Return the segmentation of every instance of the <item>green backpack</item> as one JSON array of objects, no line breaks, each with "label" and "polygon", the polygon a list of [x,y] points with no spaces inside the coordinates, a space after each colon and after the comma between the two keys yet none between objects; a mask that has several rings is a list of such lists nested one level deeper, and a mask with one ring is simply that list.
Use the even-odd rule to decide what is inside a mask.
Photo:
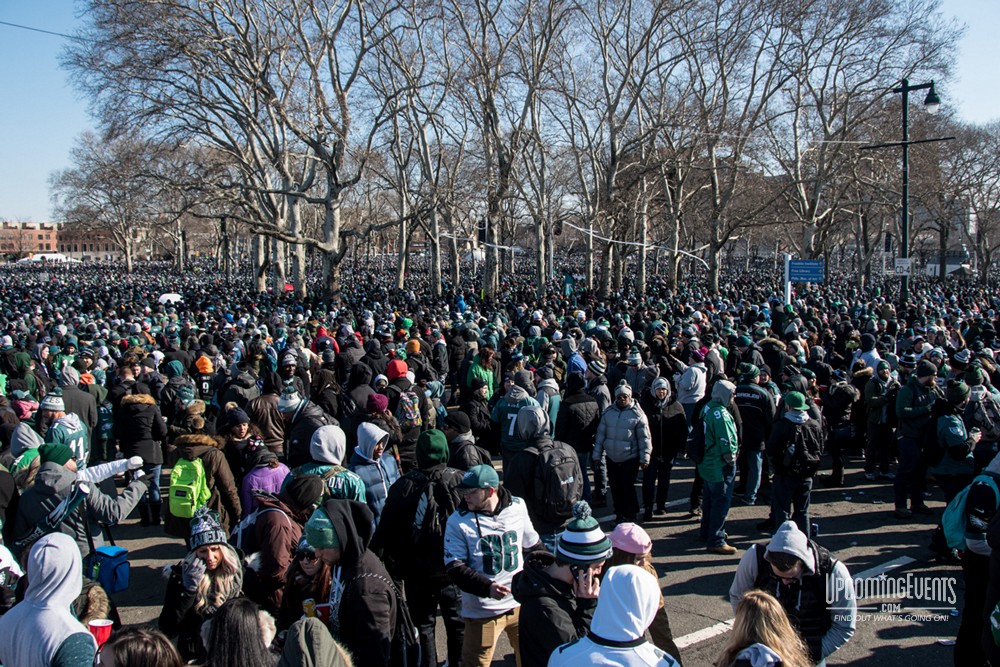
[{"label": "green backpack", "polygon": [[203,462],[198,458],[191,460],[180,458],[171,471],[169,489],[169,510],[173,516],[181,518],[191,518],[197,509],[205,505],[209,500],[211,493],[208,487]]}]

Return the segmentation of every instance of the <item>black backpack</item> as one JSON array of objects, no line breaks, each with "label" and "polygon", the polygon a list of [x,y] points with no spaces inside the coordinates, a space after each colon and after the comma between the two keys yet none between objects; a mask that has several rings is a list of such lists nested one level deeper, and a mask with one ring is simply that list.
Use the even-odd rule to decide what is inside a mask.
[{"label": "black backpack", "polygon": [[788,475],[802,479],[812,477],[819,468],[822,451],[818,448],[811,447],[812,439],[806,437],[803,425],[794,423],[794,432],[782,451],[782,461],[781,468]]},{"label": "black backpack", "polygon": [[552,444],[545,445],[540,449],[533,445],[525,448],[525,452],[536,456],[534,471],[534,486],[536,497],[536,507],[539,517],[548,523],[561,524],[573,518],[573,505],[583,497],[583,475],[576,451],[567,443],[559,441],[548,441]]},{"label": "black backpack", "polygon": [[458,501],[454,493],[462,479],[463,473],[453,468],[444,467],[429,474],[412,470],[411,475],[417,473],[425,479],[424,487],[419,498],[412,526],[413,543],[417,552],[426,557],[428,561],[443,563],[444,553],[444,534],[449,516],[457,509]]}]

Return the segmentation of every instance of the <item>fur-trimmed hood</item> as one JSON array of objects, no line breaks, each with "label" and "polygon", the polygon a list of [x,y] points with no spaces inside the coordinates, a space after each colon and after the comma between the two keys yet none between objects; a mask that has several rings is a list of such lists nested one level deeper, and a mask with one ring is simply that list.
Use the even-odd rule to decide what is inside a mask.
[{"label": "fur-trimmed hood", "polygon": [[867,367],[860,369],[852,374],[852,380],[864,379],[866,381],[871,378],[874,374],[874,369],[871,367]]},{"label": "fur-trimmed hood", "polygon": [[135,404],[156,405],[155,399],[150,394],[133,394],[124,396],[121,401],[121,405],[123,406]]},{"label": "fur-trimmed hood", "polygon": [[787,347],[785,343],[778,339],[769,337],[761,340],[758,345],[761,349],[767,345],[772,345],[784,351]]},{"label": "fur-trimmed hood", "polygon": [[223,446],[218,439],[212,436],[204,434],[186,434],[178,436],[174,439],[173,444],[176,448],[193,447],[209,447],[221,449]]}]

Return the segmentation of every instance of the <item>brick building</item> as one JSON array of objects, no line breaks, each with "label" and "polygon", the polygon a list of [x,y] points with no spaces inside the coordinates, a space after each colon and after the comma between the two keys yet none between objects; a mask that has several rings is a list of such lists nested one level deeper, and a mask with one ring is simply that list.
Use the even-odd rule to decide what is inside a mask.
[{"label": "brick building", "polygon": [[0,222],[0,255],[13,259],[23,258],[39,252],[58,252],[58,245],[59,225],[55,223],[29,223],[6,222]]}]

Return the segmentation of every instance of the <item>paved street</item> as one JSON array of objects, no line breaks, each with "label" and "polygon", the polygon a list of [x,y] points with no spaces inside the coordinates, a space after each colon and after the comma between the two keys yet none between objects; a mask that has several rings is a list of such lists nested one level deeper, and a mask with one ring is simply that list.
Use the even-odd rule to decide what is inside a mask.
[{"label": "paved street", "polygon": [[[697,520],[687,513],[692,468],[685,463],[677,468],[669,497],[675,503],[667,515],[646,526],[654,541],[654,555],[674,632],[686,667],[711,666],[726,640],[725,628],[721,624],[733,618],[726,595],[740,556],[726,557],[708,554],[697,538]],[[937,510],[935,517],[904,523],[893,518],[891,486],[887,482],[868,483],[855,466],[847,477],[851,488],[832,490],[817,489],[813,494],[813,521],[820,526],[819,541],[846,563],[853,576],[889,572],[889,576],[954,577],[960,610],[964,591],[960,567],[931,562],[926,544],[944,506],[939,491],[927,502]],[[944,620],[913,621],[894,616],[888,619],[860,621],[854,639],[830,659],[828,664],[896,666],[952,664],[952,647],[939,644],[938,639],[954,639],[960,620],[946,611],[936,611]],[[180,540],[156,538],[139,527],[135,516],[115,531],[120,543],[130,549],[133,567],[131,589],[115,597],[125,623],[142,623],[156,620],[165,586],[161,571],[164,564],[175,562],[185,554]],[[766,517],[767,507],[735,506],[726,525],[733,545],[743,550],[767,537],[757,532],[754,525]],[[500,648],[496,664],[515,664],[505,639]],[[931,602],[910,600],[909,606],[938,606]],[[881,599],[873,604],[880,609],[883,603],[903,602],[897,599]],[[440,656],[444,656],[443,641],[439,641]]]}]

